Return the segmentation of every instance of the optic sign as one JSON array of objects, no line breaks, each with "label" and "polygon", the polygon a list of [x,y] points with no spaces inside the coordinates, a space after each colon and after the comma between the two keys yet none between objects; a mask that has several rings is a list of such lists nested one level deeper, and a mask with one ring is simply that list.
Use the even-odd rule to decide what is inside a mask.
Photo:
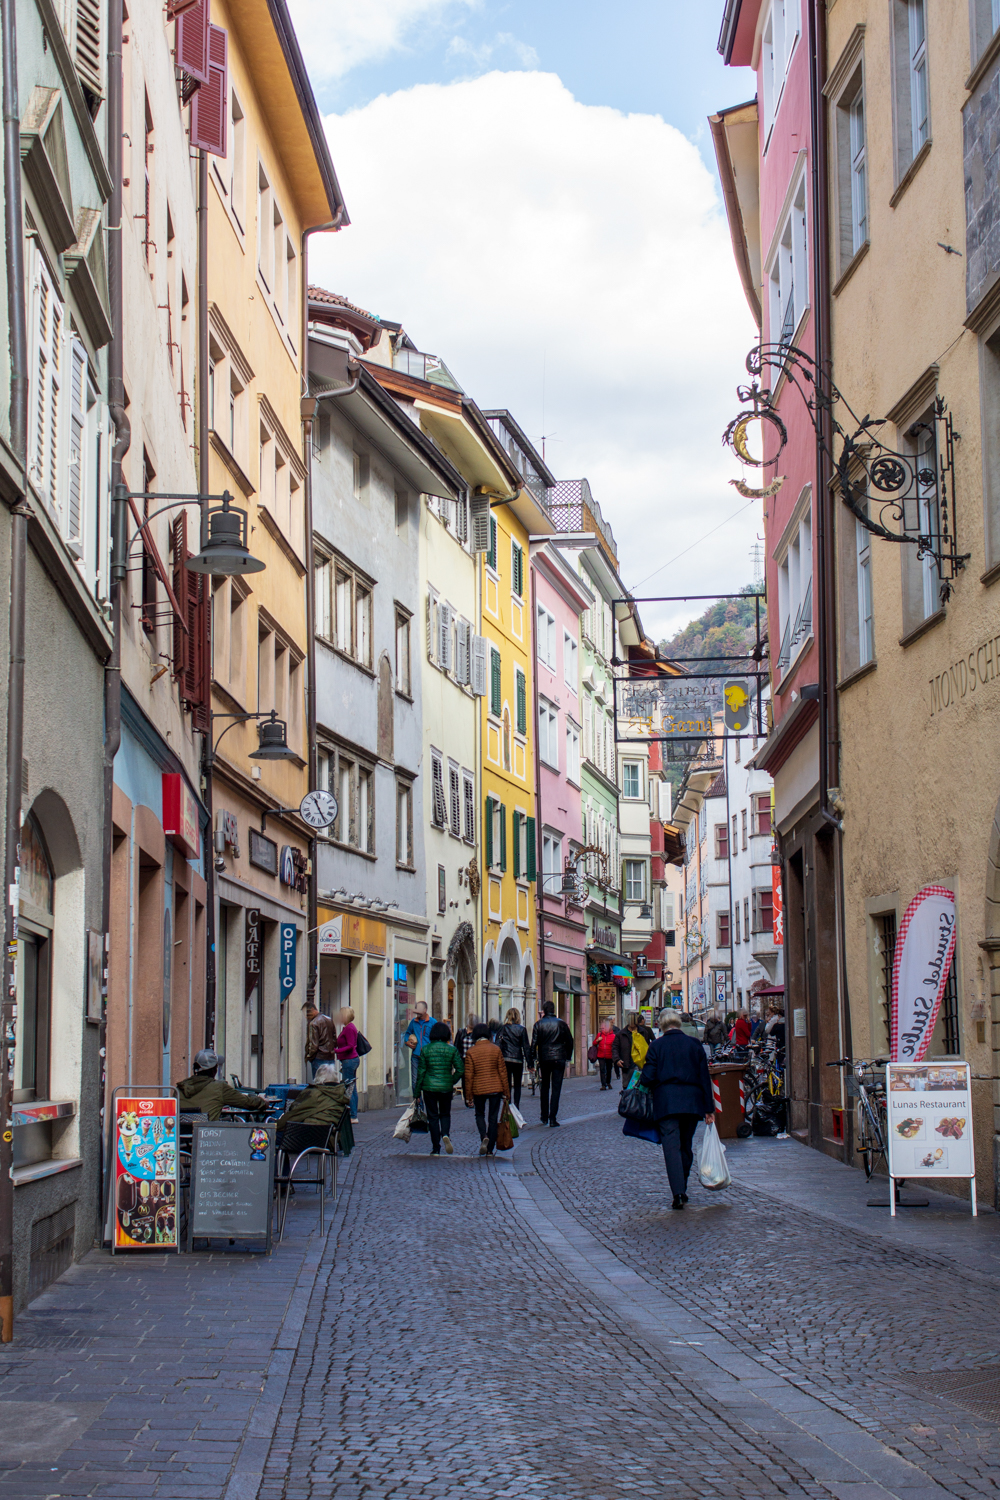
[{"label": "optic sign", "polygon": [[332,956],[342,953],[342,936],[343,916],[338,916],[321,925],[318,932],[318,952],[320,956]]},{"label": "optic sign", "polygon": [[297,929],[293,923],[280,923],[279,973],[279,993],[281,1001],[286,1000],[294,989],[296,982],[296,945]]},{"label": "optic sign", "polygon": [[895,949],[892,980],[890,1057],[893,1062],[921,1062],[925,1057],[941,1004],[956,945],[956,918],[954,893],[945,887],[932,885],[922,889],[911,902],[903,918]]}]

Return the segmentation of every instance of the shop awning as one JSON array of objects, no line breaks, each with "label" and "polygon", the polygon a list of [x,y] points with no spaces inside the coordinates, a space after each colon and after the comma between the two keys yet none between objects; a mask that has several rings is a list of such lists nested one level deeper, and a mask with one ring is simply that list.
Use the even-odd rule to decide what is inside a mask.
[{"label": "shop awning", "polygon": [[589,962],[597,964],[628,966],[626,972],[631,973],[630,961],[619,952],[596,946],[589,946],[586,951],[586,955]]},{"label": "shop awning", "polygon": [[751,997],[769,996],[771,997],[784,995],[784,988],[782,984],[775,986],[766,986],[759,988],[753,988],[751,991]]}]

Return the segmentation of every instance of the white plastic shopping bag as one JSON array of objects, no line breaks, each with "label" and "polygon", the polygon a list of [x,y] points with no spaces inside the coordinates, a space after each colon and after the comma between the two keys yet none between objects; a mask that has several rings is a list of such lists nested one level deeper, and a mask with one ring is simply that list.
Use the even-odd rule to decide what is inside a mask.
[{"label": "white plastic shopping bag", "polygon": [[706,1125],[699,1161],[699,1180],[704,1187],[713,1191],[729,1186],[733,1182],[726,1158],[726,1154],[715,1123]]},{"label": "white plastic shopping bag", "polygon": [[510,1114],[518,1126],[519,1130],[524,1128],[526,1120],[516,1105],[509,1103],[508,1108]]},{"label": "white plastic shopping bag", "polygon": [[411,1135],[411,1122],[416,1106],[416,1100],[407,1106],[394,1129],[393,1138],[409,1142]]}]

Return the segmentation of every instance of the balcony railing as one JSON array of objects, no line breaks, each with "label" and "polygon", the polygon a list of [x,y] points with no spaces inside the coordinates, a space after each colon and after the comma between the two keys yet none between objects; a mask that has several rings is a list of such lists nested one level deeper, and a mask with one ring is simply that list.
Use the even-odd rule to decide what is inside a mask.
[{"label": "balcony railing", "polygon": [[393,357],[393,368],[402,373],[462,393],[462,389],[442,360],[437,356],[405,349],[396,351]]}]

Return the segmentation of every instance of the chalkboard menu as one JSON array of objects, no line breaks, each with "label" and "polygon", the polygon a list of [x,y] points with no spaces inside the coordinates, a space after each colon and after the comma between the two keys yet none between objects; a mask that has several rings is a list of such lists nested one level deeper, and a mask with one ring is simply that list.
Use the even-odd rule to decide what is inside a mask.
[{"label": "chalkboard menu", "polygon": [[220,1122],[194,1124],[190,1208],[188,1218],[188,1250],[195,1238],[222,1238],[238,1240],[265,1240],[265,1250],[270,1251],[276,1125]]}]

